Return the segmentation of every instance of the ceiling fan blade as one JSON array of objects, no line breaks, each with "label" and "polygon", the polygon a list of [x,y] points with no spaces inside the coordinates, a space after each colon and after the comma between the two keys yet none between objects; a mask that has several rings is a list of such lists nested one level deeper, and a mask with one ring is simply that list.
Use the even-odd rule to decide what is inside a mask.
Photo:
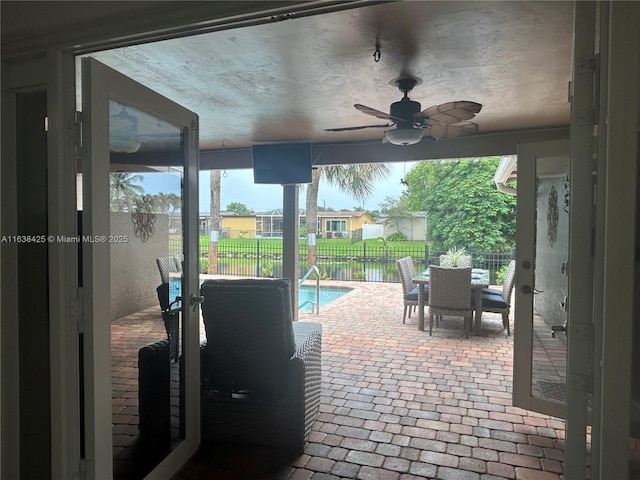
[{"label": "ceiling fan blade", "polygon": [[351,127],[344,127],[336,128],[324,129],[324,131],[336,132],[343,131],[347,131],[364,129],[369,128],[384,128],[391,127],[395,124],[391,123],[393,124],[374,125],[370,125]]},{"label": "ceiling fan blade", "polygon": [[467,134],[478,132],[478,125],[471,122],[466,122],[459,125],[436,125],[426,126],[424,129],[426,135],[436,138],[452,138],[461,136]]},{"label": "ceiling fan blade", "polygon": [[449,125],[458,123],[467,120],[472,119],[476,114],[480,112],[482,105],[478,103],[470,101],[456,101],[430,107],[414,115],[414,119],[418,122],[430,125]]},{"label": "ceiling fan blade", "polygon": [[370,115],[383,119],[388,120],[393,120],[393,117],[389,114],[372,108],[364,105],[359,104],[355,104],[354,107],[361,112]]}]

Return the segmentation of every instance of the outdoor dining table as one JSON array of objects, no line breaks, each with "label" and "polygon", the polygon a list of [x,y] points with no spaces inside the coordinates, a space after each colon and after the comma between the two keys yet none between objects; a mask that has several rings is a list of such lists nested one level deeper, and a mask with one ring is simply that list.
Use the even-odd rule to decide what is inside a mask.
[{"label": "outdoor dining table", "polygon": [[[489,286],[490,277],[489,270],[479,269],[472,269],[470,291],[470,293],[472,288],[476,291],[475,298],[481,300],[475,302],[475,312],[474,316],[475,322],[475,331],[477,335],[480,331],[481,325],[482,303],[482,289]],[[429,284],[429,268],[411,279],[418,287],[418,329],[423,331],[425,320],[424,309],[426,301],[425,296],[425,285]]]}]

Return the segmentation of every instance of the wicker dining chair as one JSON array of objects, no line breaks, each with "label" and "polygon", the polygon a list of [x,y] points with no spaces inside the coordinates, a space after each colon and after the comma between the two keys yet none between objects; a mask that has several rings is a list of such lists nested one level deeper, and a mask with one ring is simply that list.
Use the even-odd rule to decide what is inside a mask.
[{"label": "wicker dining chair", "polygon": [[170,283],[171,273],[180,273],[182,270],[178,268],[175,258],[170,256],[165,256],[163,257],[157,257],[156,260],[161,279],[161,283]]},{"label": "wicker dining chair", "polygon": [[169,341],[170,351],[170,358],[175,361],[177,361],[179,356],[179,328],[180,312],[172,311],[180,303],[178,299],[170,300],[170,287],[169,283],[163,283],[156,289],[162,316]]},{"label": "wicker dining chair", "polygon": [[[418,304],[418,286],[412,283],[412,278],[416,276],[412,257],[406,257],[396,260],[396,262],[402,286],[404,311],[403,309],[403,325],[406,321],[407,315],[410,319],[412,311]],[[428,286],[425,286],[425,299],[428,295]]]},{"label": "wicker dining chair", "polygon": [[[482,289],[482,311],[489,313],[499,313],[502,317],[503,326],[507,331],[507,335],[510,335],[510,318],[509,320],[511,297],[515,281],[515,260],[512,260],[509,264],[502,289],[501,290],[489,288]],[[475,302],[476,299],[471,300]]]},{"label": "wicker dining chair", "polygon": [[471,268],[454,268],[434,266],[430,266],[429,285],[429,334],[432,334],[434,317],[446,315],[464,317],[465,327],[465,334],[468,338],[471,328],[473,313],[471,299]]}]

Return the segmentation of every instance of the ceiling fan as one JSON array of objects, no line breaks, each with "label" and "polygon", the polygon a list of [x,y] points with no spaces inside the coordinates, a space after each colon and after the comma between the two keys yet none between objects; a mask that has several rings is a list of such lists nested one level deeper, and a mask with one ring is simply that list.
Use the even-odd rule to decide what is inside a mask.
[{"label": "ceiling fan", "polygon": [[370,128],[379,128],[396,127],[385,132],[384,140],[397,145],[409,145],[417,143],[426,135],[435,138],[455,137],[478,131],[478,125],[468,121],[481,111],[482,105],[471,101],[456,101],[430,107],[421,111],[421,104],[408,98],[408,92],[423,81],[419,78],[412,76],[403,76],[393,80],[389,83],[397,86],[404,95],[402,99],[390,105],[390,114],[357,103],[353,106],[361,112],[382,119],[391,121],[391,123],[379,125],[369,125],[324,129],[332,132],[355,130]]}]

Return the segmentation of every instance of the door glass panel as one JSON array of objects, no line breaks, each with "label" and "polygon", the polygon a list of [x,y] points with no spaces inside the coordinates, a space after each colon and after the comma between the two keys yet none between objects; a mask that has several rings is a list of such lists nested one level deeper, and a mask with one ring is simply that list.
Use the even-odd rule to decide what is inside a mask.
[{"label": "door glass panel", "polygon": [[567,276],[569,225],[569,159],[565,157],[540,157],[535,160],[536,187],[535,202],[536,229],[534,250],[533,329],[532,335],[531,396],[549,401],[565,403],[566,395],[566,359],[567,337],[562,330],[566,324],[567,316],[566,308],[568,283]]},{"label": "door glass panel", "polygon": [[109,101],[109,140],[110,158],[109,191],[110,213],[111,359],[112,385],[113,465],[114,479],[141,479],[184,439],[184,403],[178,392],[181,384],[179,362],[182,340],[180,303],[171,304],[181,293],[184,251],[183,184],[183,135],[180,128],[145,113],[129,105]]}]

